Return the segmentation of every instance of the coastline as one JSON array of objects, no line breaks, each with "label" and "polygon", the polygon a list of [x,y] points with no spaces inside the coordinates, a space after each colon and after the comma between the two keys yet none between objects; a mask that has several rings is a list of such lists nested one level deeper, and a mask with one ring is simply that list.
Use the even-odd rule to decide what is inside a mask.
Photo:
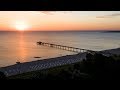
[{"label": "coastline", "polygon": [[120,33],[120,31],[118,30],[114,31],[102,31],[105,33]]},{"label": "coastline", "polygon": [[116,49],[111,49],[99,51],[100,53],[108,55],[120,55],[120,48],[114,48]]},{"label": "coastline", "polygon": [[58,66],[62,66],[63,65],[75,63],[80,61],[84,59],[85,59],[86,55],[86,53],[79,53],[81,54],[68,55],[59,57],[46,59],[34,61],[22,63],[18,64],[12,65],[5,67],[0,68],[0,71],[5,72],[3,73],[7,76],[10,76],[24,73],[33,71],[46,69]]},{"label": "coastline", "polygon": [[[34,61],[22,63],[17,64],[4,67],[0,68],[0,71],[4,72],[6,76],[10,76],[24,73],[34,71],[46,69],[58,66],[60,66],[74,63],[79,62],[86,58],[86,52],[82,53],[72,55],[68,55],[59,57],[46,59]],[[101,53],[107,56],[114,55],[120,55],[120,48],[114,48],[116,49],[112,49],[100,51],[97,53]]]}]

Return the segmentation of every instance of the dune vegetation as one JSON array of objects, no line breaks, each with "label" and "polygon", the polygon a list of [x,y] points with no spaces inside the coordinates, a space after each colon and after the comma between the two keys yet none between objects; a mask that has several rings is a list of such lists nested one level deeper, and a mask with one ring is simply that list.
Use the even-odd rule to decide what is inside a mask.
[{"label": "dune vegetation", "polygon": [[111,56],[109,57],[101,55],[103,54],[98,54],[90,55],[92,54],[87,54],[86,57],[86,59],[80,62],[72,64],[61,66],[56,67],[43,70],[30,72],[21,74],[8,77],[6,78],[9,79],[31,79],[48,80],[106,80],[119,79],[120,73],[120,56],[118,55]]}]

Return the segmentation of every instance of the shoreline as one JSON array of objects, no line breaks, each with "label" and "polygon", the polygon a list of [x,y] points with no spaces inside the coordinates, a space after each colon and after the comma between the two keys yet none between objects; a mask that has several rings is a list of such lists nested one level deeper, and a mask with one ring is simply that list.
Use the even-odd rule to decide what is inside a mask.
[{"label": "shoreline", "polygon": [[84,59],[85,59],[86,55],[86,53],[79,53],[81,54],[68,55],[59,57],[46,59],[33,61],[29,62],[28,62],[17,64],[12,65],[5,67],[0,68],[0,71],[5,72],[3,73],[7,76],[10,76],[24,73],[38,70],[46,69],[58,66],[62,66],[63,65],[75,63],[80,61]]},{"label": "shoreline", "polygon": [[[86,58],[86,52],[82,53],[80,53],[76,54],[63,56],[52,58],[45,59],[39,60],[28,62],[21,63],[8,66],[5,67],[1,67],[0,70],[1,71],[4,73],[5,73],[6,76],[10,76],[24,73],[33,71],[46,69],[58,66],[60,66],[74,63],[79,62]],[[107,56],[114,55],[114,54],[116,55],[120,55],[120,48],[114,48],[116,49],[111,49],[99,51],[98,52],[103,54]]]},{"label": "shoreline", "polygon": [[120,48],[113,48],[115,49],[110,49],[99,51],[100,53],[108,55],[108,56],[113,55],[120,55]]}]

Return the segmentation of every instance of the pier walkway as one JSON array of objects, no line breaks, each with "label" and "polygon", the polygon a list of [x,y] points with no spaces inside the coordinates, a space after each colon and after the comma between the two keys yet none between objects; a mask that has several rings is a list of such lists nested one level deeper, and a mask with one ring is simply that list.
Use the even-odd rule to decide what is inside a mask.
[{"label": "pier walkway", "polygon": [[50,43],[47,43],[39,41],[38,43],[37,41],[37,45],[41,45],[50,47],[60,49],[69,51],[79,53],[87,52],[88,53],[95,53],[95,51],[84,49],[72,47],[61,45],[54,44]]}]

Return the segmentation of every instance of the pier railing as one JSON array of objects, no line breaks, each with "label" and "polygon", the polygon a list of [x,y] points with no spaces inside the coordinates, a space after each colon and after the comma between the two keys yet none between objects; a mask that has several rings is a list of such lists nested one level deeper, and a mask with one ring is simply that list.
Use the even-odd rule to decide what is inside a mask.
[{"label": "pier railing", "polygon": [[72,47],[61,45],[49,43],[47,43],[39,41],[39,42],[36,43],[39,45],[41,45],[50,47],[60,49],[69,51],[79,53],[87,52],[88,53],[95,53],[95,51],[84,49]]}]

